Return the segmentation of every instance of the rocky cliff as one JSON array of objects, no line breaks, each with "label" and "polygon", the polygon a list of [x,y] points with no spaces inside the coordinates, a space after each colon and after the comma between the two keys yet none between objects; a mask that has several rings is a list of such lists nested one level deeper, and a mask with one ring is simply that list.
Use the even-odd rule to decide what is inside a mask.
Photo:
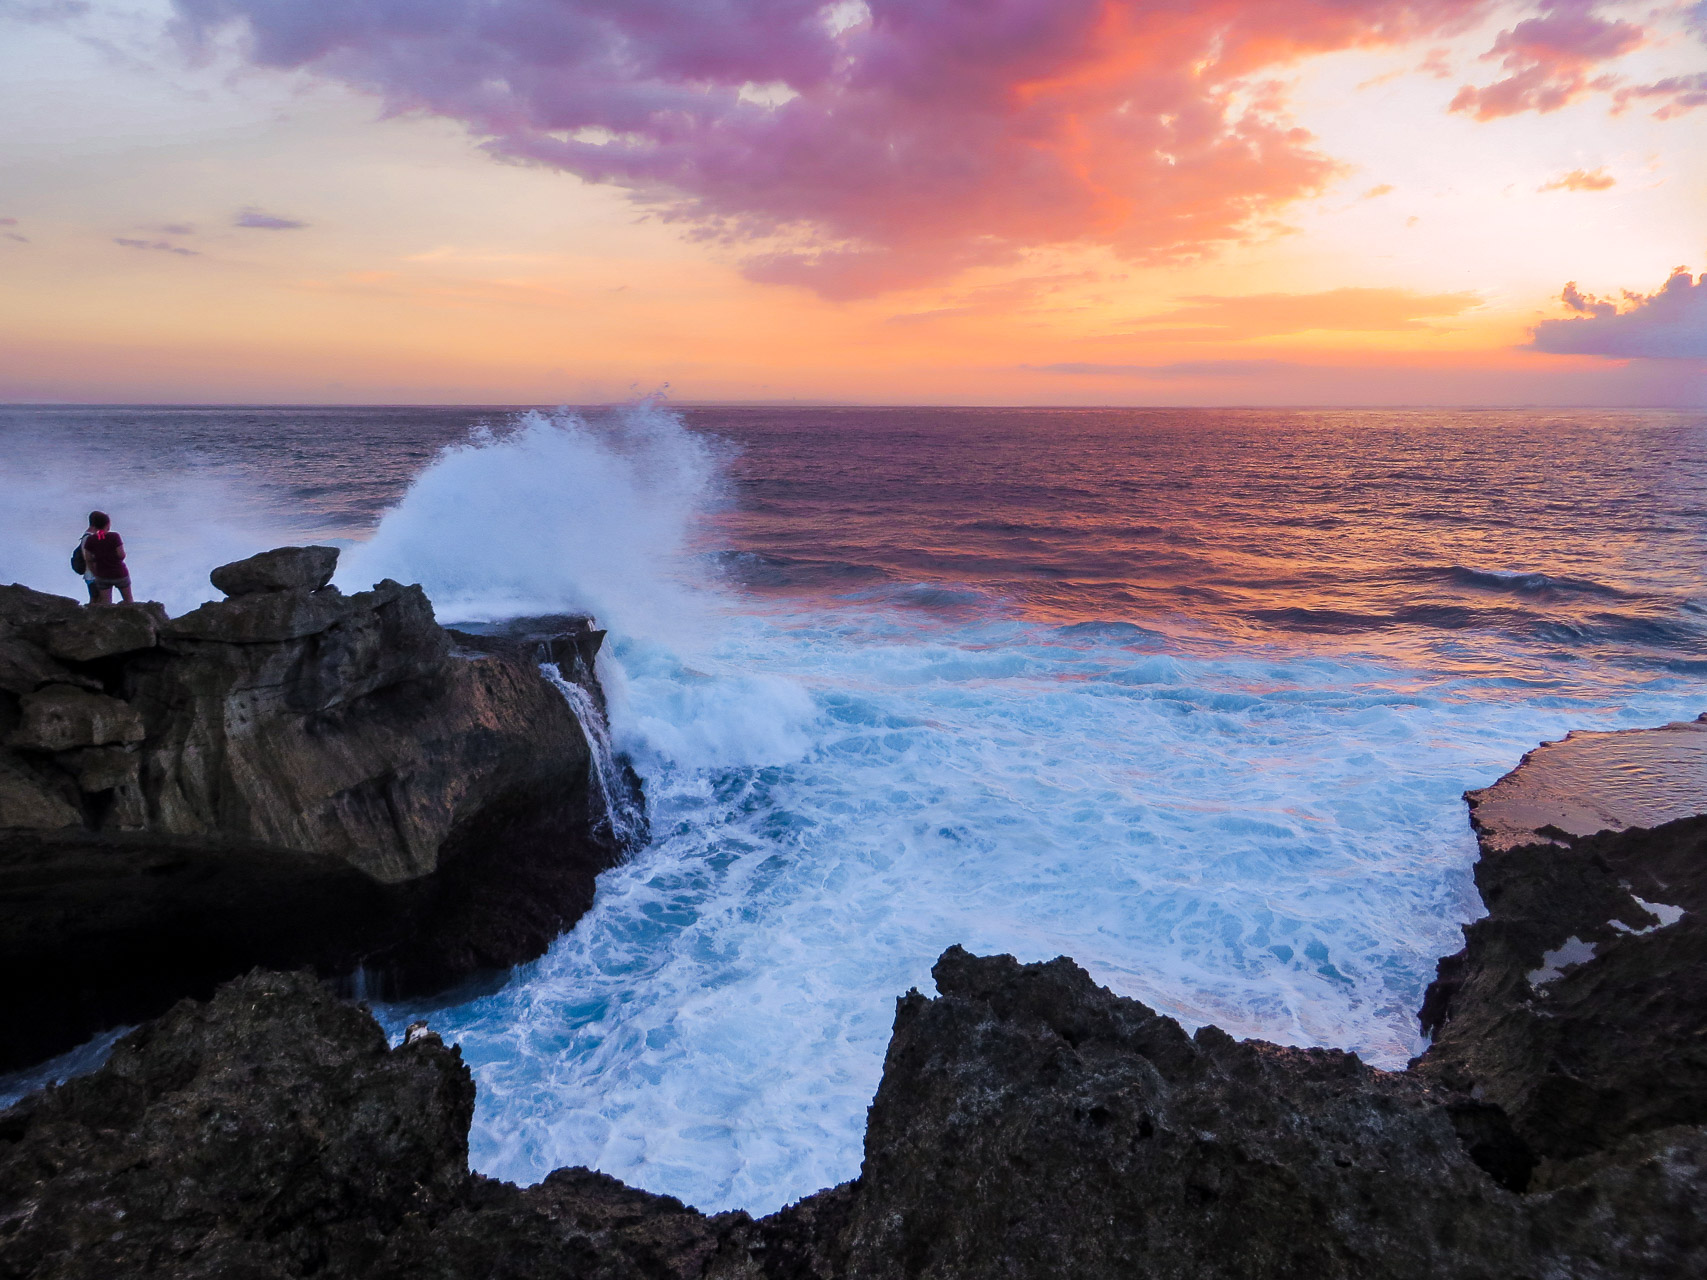
[{"label": "rocky cliff", "polygon": [[[278,1277],[745,1277],[751,1280],[1036,1277],[1360,1277],[1677,1277],[1707,1274],[1707,1130],[1698,1103],[1707,1013],[1694,982],[1693,904],[1704,883],[1700,817],[1579,839],[1547,820],[1483,855],[1489,909],[1429,995],[1438,1043],[1407,1072],[1378,1072],[1347,1053],[1237,1041],[1211,1026],[1192,1034],[1137,1001],[1109,994],[1067,959],[1031,965],[949,949],[933,970],[938,996],[904,995],[869,1121],[861,1176],[757,1222],[740,1213],[709,1217],[579,1168],[525,1190],[468,1173],[464,1160],[474,1089],[458,1052],[419,1026],[392,1050],[371,1020],[304,975],[253,974],[132,1034],[101,1070],[0,1113],[0,1277],[147,1275]],[[1588,957],[1567,943],[1585,928],[1606,946]]]},{"label": "rocky cliff", "polygon": [[584,730],[561,693],[540,671],[541,659],[558,664],[566,678],[588,682],[601,634],[572,619],[546,637],[469,636],[439,628],[423,591],[389,581],[349,596],[328,585],[337,561],[335,548],[285,548],[214,570],[212,582],[229,596],[174,619],[154,604],[85,607],[16,585],[0,591],[0,967],[34,976],[0,991],[0,1022],[8,1026],[0,1066],[33,1060],[114,1022],[134,1021],[259,963],[350,973],[360,966],[401,990],[419,990],[532,957],[590,903],[593,877],[621,853],[615,841],[594,831],[605,815]]}]

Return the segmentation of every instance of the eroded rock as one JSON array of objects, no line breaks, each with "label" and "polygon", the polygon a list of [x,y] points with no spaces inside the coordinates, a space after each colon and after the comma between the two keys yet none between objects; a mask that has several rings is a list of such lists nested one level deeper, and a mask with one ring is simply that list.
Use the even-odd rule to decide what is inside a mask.
[{"label": "eroded rock", "polygon": [[278,548],[220,566],[210,573],[210,582],[228,596],[234,597],[266,592],[293,590],[315,591],[328,585],[335,572],[339,556],[338,548],[323,546]]},{"label": "eroded rock", "polygon": [[[220,579],[243,593],[167,622],[154,606],[89,607],[17,586],[0,595],[0,832],[55,832],[54,841],[0,839],[0,971],[38,970],[40,984],[0,984],[0,1024],[29,1029],[0,1039],[0,1067],[18,1066],[120,1021],[134,1022],[259,962],[348,973],[360,963],[386,991],[416,993],[533,957],[591,903],[595,875],[622,855],[591,777],[588,739],[564,695],[539,672],[550,643],[451,641],[421,589],[388,581],[351,596],[318,584],[336,560],[332,549],[299,548],[226,567]],[[569,679],[591,682],[592,634],[581,621]],[[343,905],[318,903],[327,892],[345,895]]]},{"label": "eroded rock", "polygon": [[44,628],[44,645],[50,655],[63,661],[84,663],[154,647],[160,627],[166,623],[167,615],[163,606],[153,601],[90,606],[81,610],[75,618],[54,623]]},{"label": "eroded rock", "polygon": [[142,719],[136,708],[117,698],[65,684],[52,684],[20,697],[21,722],[6,740],[10,746],[27,750],[58,752],[117,743],[140,743],[146,734]]},{"label": "eroded rock", "polygon": [[390,1051],[374,1023],[302,975],[249,974],[204,1006],[186,1002],[124,1040],[103,1069],[0,1113],[0,1273],[12,1277],[139,1275],[542,1280],[566,1276],[681,1280],[881,1280],[885,1277],[1198,1280],[1572,1277],[1577,1280],[1698,1275],[1707,1261],[1707,1136],[1699,1125],[1658,1129],[1559,1168],[1548,1186],[1518,1195],[1471,1158],[1459,1112],[1469,1102],[1427,1077],[1371,1070],[1349,1054],[1237,1041],[1211,1027],[1189,1037],[1174,1021],[1098,987],[1070,960],[1028,965],[951,948],[935,967],[939,997],[904,996],[870,1118],[861,1177],[755,1222],[739,1212],[710,1216],[586,1169],[559,1170],[529,1189],[469,1174],[463,1161],[475,1090],[457,1052],[426,1032]]}]

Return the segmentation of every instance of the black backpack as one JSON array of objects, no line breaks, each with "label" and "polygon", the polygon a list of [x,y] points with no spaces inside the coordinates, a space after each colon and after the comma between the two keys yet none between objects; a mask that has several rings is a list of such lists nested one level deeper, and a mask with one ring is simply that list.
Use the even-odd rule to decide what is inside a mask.
[{"label": "black backpack", "polygon": [[82,539],[80,539],[73,550],[70,561],[73,572],[82,575],[86,573],[87,565]]}]

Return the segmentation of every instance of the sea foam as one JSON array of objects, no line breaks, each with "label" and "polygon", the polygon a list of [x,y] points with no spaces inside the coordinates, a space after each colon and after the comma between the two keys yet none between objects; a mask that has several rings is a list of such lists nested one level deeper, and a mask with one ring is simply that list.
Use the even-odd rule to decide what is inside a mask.
[{"label": "sea foam", "polygon": [[[547,416],[443,455],[382,525],[366,566],[396,554],[455,608],[592,607],[614,628],[601,662],[617,737],[646,778],[654,842],[601,880],[595,905],[573,930],[493,996],[427,1013],[437,1030],[460,1042],[481,1086],[470,1151],[477,1169],[526,1183],[579,1163],[707,1208],[764,1211],[858,1173],[865,1109],[877,1084],[896,995],[930,985],[930,963],[950,943],[1034,960],[1071,954],[1099,980],[1184,1021],[1284,1043],[1344,1046],[1392,1068],[1422,1047],[1414,1014],[1437,957],[1459,947],[1458,926],[1481,911],[1469,876],[1474,850],[1460,792],[1491,781],[1537,740],[1579,725],[1640,724],[1690,711],[1692,690],[1626,691],[1621,709],[1544,688],[1275,645],[1185,644],[1112,618],[1056,627],[1019,618],[977,590],[908,583],[856,597],[749,601],[737,611],[704,566],[698,525],[717,503],[719,451],[678,439],[668,413],[649,407],[643,429],[606,435]],[[579,554],[550,582],[486,566],[545,510]],[[381,1012],[395,1030],[422,1010],[402,1005]],[[640,525],[636,548],[608,536],[631,521]],[[590,476],[587,500],[552,478]],[[668,473],[660,484],[643,472],[661,458]]]}]

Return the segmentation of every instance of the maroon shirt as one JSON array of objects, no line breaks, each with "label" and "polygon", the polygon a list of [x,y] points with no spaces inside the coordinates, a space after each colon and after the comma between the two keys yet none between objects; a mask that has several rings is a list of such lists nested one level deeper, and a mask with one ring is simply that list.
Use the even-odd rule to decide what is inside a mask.
[{"label": "maroon shirt", "polygon": [[86,534],[83,541],[83,549],[89,571],[97,578],[115,581],[127,578],[128,572],[124,560],[124,552],[122,540],[116,532],[109,530],[98,533],[92,532]]}]

